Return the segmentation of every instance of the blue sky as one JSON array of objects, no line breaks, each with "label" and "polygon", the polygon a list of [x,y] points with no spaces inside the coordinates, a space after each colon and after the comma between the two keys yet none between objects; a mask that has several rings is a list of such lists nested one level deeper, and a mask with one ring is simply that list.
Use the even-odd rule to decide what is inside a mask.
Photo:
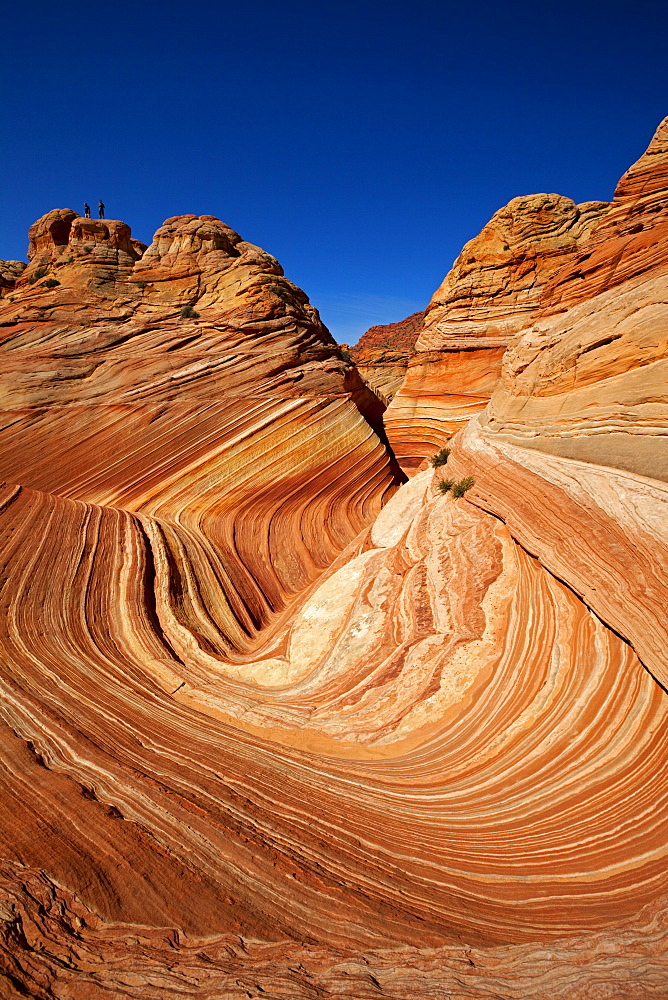
[{"label": "blue sky", "polygon": [[214,214],[280,259],[288,277],[303,287],[338,340],[353,342],[372,323],[396,321],[425,305],[462,247],[511,196],[550,190],[581,200],[610,198],[618,177],[642,152],[668,108],[668,6],[663,3],[511,2],[295,2],[125,2],[103,5],[64,0],[60,5],[35,1],[5,8],[0,46],[0,136],[3,182],[0,186],[0,258],[25,258],[27,226],[47,210],[105,201],[108,216],[126,220],[145,242],[166,217],[183,213]]}]

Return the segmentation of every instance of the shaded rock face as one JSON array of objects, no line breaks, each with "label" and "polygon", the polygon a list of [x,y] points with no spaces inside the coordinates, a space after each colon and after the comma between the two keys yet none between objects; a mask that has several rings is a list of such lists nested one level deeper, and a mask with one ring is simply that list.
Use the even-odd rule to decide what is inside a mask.
[{"label": "shaded rock face", "polygon": [[[569,199],[558,195],[542,194],[516,198],[496,213],[478,236],[467,244],[430,302],[405,379],[385,417],[387,433],[402,467],[410,476],[474,414],[484,408],[500,378],[502,358],[512,338],[541,314],[543,294],[552,276],[575,255],[579,244],[606,214],[609,206],[601,201],[577,205]],[[421,426],[421,436],[416,434],[416,426]]]},{"label": "shaded rock face", "polygon": [[26,264],[21,261],[0,261],[0,298],[5,294],[14,289],[17,280],[26,268]]},{"label": "shaded rock face", "polygon": [[[663,302],[661,253],[656,249],[645,271],[617,281],[587,210],[549,195],[513,208],[494,224],[505,240],[474,273],[482,291],[468,330],[462,288],[452,279],[441,342],[427,316],[420,354],[433,354],[433,395],[456,396],[455,368],[492,398],[454,437],[447,465],[418,472],[405,484],[377,433],[378,401],[343,360],[304,294],[285,279],[276,261],[209,216],[168,219],[149,248],[130,264],[108,227],[97,264],[82,263],[71,242],[47,244],[48,222],[37,233],[59,286],[18,281],[0,306],[3,335],[0,524],[3,541],[0,768],[0,973],[7,997],[96,1000],[128,994],[142,998],[353,997],[637,999],[665,994],[668,977],[668,710],[665,623],[668,503],[665,481],[627,468],[616,455],[573,457],[556,449],[553,440],[600,437],[596,414],[618,394],[634,438],[657,438],[659,381],[651,382],[663,348],[652,318]],[[566,306],[560,276],[586,244],[593,241],[603,288]],[[655,182],[664,154],[652,152],[629,173],[644,179],[599,219],[662,201]],[[423,450],[426,403],[416,390],[415,418],[402,437],[408,457]],[[611,326],[622,309],[624,336],[587,350],[586,324]],[[579,328],[574,406],[555,405]],[[492,386],[484,352],[516,333]],[[645,377],[648,398],[636,399],[624,380],[634,365]],[[613,263],[628,233],[621,214],[608,242]],[[467,476],[476,481],[460,500],[438,484]],[[518,287],[490,294],[504,267]],[[522,252],[539,278],[525,281]],[[452,374],[441,362],[452,337]]]},{"label": "shaded rock face", "polygon": [[373,326],[366,331],[355,346],[351,348],[351,357],[362,377],[386,401],[390,401],[403,381],[407,366],[423,323],[425,311],[418,311],[400,322]]}]

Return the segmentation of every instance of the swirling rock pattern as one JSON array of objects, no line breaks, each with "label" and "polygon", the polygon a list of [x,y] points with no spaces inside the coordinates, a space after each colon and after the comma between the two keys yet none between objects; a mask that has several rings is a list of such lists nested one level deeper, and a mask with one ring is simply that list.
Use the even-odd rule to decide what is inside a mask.
[{"label": "swirling rock pattern", "polygon": [[[668,118],[660,126],[645,155],[623,176],[608,214],[579,251],[577,268],[572,262],[556,275],[546,293],[546,314],[514,343],[504,358],[503,377],[478,425],[468,427],[460,442],[470,464],[479,468],[478,483],[489,493],[482,503],[506,520],[516,536],[581,594],[596,611],[629,641],[662,684],[668,684],[665,618],[665,582],[668,563],[668,513],[666,487],[668,476],[668,338],[668,257],[664,251],[668,212]],[[494,485],[489,476],[490,460],[495,467]],[[530,495],[531,512],[524,506]]]},{"label": "swirling rock pattern", "polygon": [[[661,996],[668,990],[668,696],[658,681],[664,648],[666,486],[646,474],[524,445],[523,428],[504,424],[517,383],[539,398],[543,380],[509,364],[487,410],[456,436],[447,466],[418,472],[405,484],[378,434],[380,404],[341,357],[303,293],[285,280],[276,261],[209,216],[170,219],[143,253],[123,224],[89,229],[62,210],[33,228],[31,262],[3,301],[4,356],[0,512],[2,567],[0,967],[7,996],[59,1000],[279,997],[512,998],[596,1000]],[[533,292],[521,283],[497,317],[523,311],[517,326],[561,321],[562,335],[536,352],[537,372],[568,335],[567,312],[536,319]],[[581,209],[563,207],[578,233],[545,248],[565,260],[580,240]],[[404,456],[420,457],[427,437],[419,407],[406,441]],[[603,398],[615,364],[611,353],[585,384]],[[444,477],[476,477],[463,500],[439,489]],[[572,423],[584,437],[595,409],[585,406]],[[507,340],[501,318],[489,335],[477,325],[475,339]],[[599,293],[621,297],[638,274]]]},{"label": "swirling rock pattern", "polygon": [[[667,700],[627,645],[515,543],[501,521],[434,492],[433,473],[427,471],[397,493],[370,531],[364,533],[253,655],[217,657],[197,643],[158,597],[153,608],[146,596],[163,572],[143,517],[11,486],[2,497],[8,626],[5,644],[3,810],[10,908],[4,944],[6,973],[36,996],[84,995],[91,982],[104,994],[125,988],[189,990],[226,988],[233,997],[252,984],[276,991],[281,981],[305,997],[314,964],[326,997],[351,966],[354,997],[382,982],[388,996],[438,995],[462,967],[487,969],[469,988],[484,990],[486,977],[538,974],[535,942],[553,939],[565,955],[551,976],[572,995],[579,976],[571,950],[618,947],[654,920],[665,883],[667,799],[656,772],[668,759]],[[636,975],[646,962],[636,954],[627,970]],[[653,954],[646,984],[658,975],[659,959]],[[585,938],[559,944],[567,931]]]},{"label": "swirling rock pattern", "polygon": [[455,477],[464,470],[475,475],[476,483],[471,498],[503,518],[516,538],[557,575],[575,589],[600,616],[628,640],[663,686],[668,688],[668,630],[666,626],[665,606],[668,565],[668,488],[663,482],[569,459],[543,455],[537,451],[516,447],[486,432],[475,419],[457,438],[457,446],[449,467]]}]

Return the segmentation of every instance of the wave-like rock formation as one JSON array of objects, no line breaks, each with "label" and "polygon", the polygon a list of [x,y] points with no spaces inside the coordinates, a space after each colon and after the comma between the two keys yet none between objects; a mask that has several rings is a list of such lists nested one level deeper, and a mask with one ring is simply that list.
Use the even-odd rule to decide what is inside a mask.
[{"label": "wave-like rock formation", "polygon": [[[82,220],[67,211],[52,212],[31,229],[31,262],[2,300],[3,364],[0,517],[2,537],[0,972],[7,997],[45,1000],[311,998],[642,1000],[668,991],[668,696],[665,690],[666,485],[648,468],[628,468],[625,449],[567,454],[558,441],[601,436],[597,413],[618,395],[636,438],[662,437],[646,416],[662,387],[648,383],[661,357],[659,327],[645,327],[662,301],[660,251],[647,236],[642,268],[623,220],[650,216],[654,238],[666,217],[665,125],[592,234],[590,292],[564,277],[581,247],[582,209],[563,207],[579,235],[544,249],[562,260],[538,280],[554,311],[539,315],[531,283],[504,290],[492,335],[509,339],[515,311],[524,312],[490,403],[455,436],[447,465],[402,478],[383,442],[378,400],[341,356],[304,295],[284,278],[276,261],[209,216],[169,219],[145,251],[123,224]],[[640,281],[645,305],[626,315],[622,360],[604,343],[598,368],[578,335],[585,362],[579,413],[553,404],[561,389],[559,365],[575,351],[568,338],[585,308],[602,328]],[[419,407],[402,455],[418,458],[428,437]],[[628,370],[643,365],[648,399],[620,395]],[[468,475],[476,480],[461,499],[441,485]],[[481,303],[473,304],[475,338],[486,339]]]},{"label": "wave-like rock formation", "polygon": [[543,310],[542,300],[551,278],[576,254],[579,245],[609,210],[608,203],[594,202],[576,205],[571,199],[549,193],[516,198],[496,213],[476,238],[467,243],[430,303],[404,380],[385,416],[388,436],[401,466],[410,476],[475,414],[485,407],[501,376],[501,360],[512,338],[533,323]]},{"label": "wave-like rock formation", "polygon": [[504,518],[519,539],[631,643],[661,683],[668,687],[668,634],[665,621],[666,581],[668,574],[668,290],[668,118],[658,130],[645,155],[621,178],[608,215],[582,246],[576,259],[556,274],[546,292],[546,314],[515,342],[504,357],[503,376],[486,411],[468,426],[460,441],[467,468],[476,469],[483,506]]},{"label": "wave-like rock formation", "polygon": [[411,314],[402,321],[370,327],[350,350],[351,357],[364,381],[380,394],[383,400],[390,401],[403,382],[407,366],[424,321],[425,310]]}]

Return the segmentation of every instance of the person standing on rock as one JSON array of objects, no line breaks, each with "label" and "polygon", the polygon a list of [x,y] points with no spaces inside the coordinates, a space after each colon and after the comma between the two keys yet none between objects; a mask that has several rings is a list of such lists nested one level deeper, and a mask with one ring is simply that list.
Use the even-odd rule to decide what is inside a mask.
[{"label": "person standing on rock", "polygon": [[101,199],[100,201],[99,199],[98,208],[99,216],[100,220],[105,218],[105,208],[104,204]]},{"label": "person standing on rock", "polygon": [[85,218],[90,218],[91,216],[91,209],[89,204],[85,202],[84,203],[84,214]]}]

